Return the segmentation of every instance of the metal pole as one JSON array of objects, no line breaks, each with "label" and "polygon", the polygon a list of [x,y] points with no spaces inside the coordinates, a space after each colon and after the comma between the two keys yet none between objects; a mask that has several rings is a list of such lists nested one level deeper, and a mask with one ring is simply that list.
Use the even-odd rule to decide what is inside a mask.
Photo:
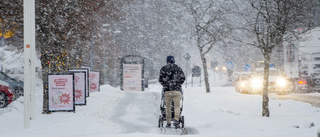
[{"label": "metal pole", "polygon": [[4,39],[4,34],[2,34],[1,41],[1,46],[2,48],[5,44]]},{"label": "metal pole", "polygon": [[[103,62],[104,62],[103,64],[104,76],[103,74],[104,77],[104,81],[103,79],[105,85],[106,83],[106,59],[104,59]],[[104,50],[104,54],[106,54],[106,50],[105,41],[105,30],[103,33],[103,44]]]},{"label": "metal pole", "polygon": [[34,109],[32,105],[33,103],[34,105],[34,91],[35,87],[34,83],[35,83],[34,77],[35,71],[34,66],[35,60],[34,56],[35,52],[35,1],[33,0],[25,0],[24,3],[24,128],[29,128],[30,126],[30,119],[34,116],[34,112],[30,112],[35,110]]},{"label": "metal pole", "polygon": [[188,60],[186,63],[186,80],[185,78],[186,81],[185,88],[187,88],[187,78],[188,70],[187,72]]},{"label": "metal pole", "polygon": [[200,75],[200,88],[201,86],[201,73]]},{"label": "metal pole", "polygon": [[31,32],[32,39],[31,54],[31,62],[32,60],[31,67],[31,94],[30,111],[30,118],[31,120],[35,119],[35,84],[36,86],[35,77],[35,61],[36,57],[35,46],[35,30],[35,0],[33,0],[32,11],[32,15],[31,19],[32,23],[30,27],[32,31]]},{"label": "metal pole", "polygon": [[192,79],[191,82],[193,88],[193,77],[192,75]]},{"label": "metal pole", "polygon": [[0,55],[0,71],[2,71],[1,64],[2,57]]},{"label": "metal pole", "polygon": [[[94,44],[94,35],[92,35],[91,42],[91,49],[90,53],[91,51],[90,58],[90,69],[93,70],[93,58]],[[95,25],[93,23],[93,29],[96,30],[94,29]]]},{"label": "metal pole", "polygon": [[114,79],[113,84],[115,88],[116,86],[116,69],[114,65]]},{"label": "metal pole", "polygon": [[[107,26],[108,28],[109,24],[104,24],[102,25],[103,29],[103,42],[104,54],[106,54],[106,49],[105,40],[105,36],[106,30],[105,30]],[[106,58],[105,59],[103,62],[104,62],[103,66],[104,74],[104,84],[107,84],[107,80],[106,76],[107,78],[106,69],[107,69]]]}]

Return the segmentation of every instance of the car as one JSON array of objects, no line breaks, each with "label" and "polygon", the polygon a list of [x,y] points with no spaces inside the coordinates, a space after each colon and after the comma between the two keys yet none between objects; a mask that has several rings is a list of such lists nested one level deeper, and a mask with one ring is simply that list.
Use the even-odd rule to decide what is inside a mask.
[{"label": "car", "polygon": [[3,108],[10,104],[11,102],[15,100],[15,96],[13,91],[14,90],[9,87],[9,83],[3,82],[5,81],[0,81],[0,108]]},{"label": "car", "polygon": [[[268,91],[270,93],[276,93],[279,95],[288,94],[294,91],[294,87],[295,87],[293,82],[279,73],[279,71],[275,68],[269,68]],[[264,70],[263,68],[259,68],[255,70],[254,70],[250,79],[249,93],[252,94],[262,94],[263,86],[263,80]]]},{"label": "car", "polygon": [[314,92],[320,92],[320,73],[313,73],[310,80],[311,85],[310,85],[312,89],[310,89]]},{"label": "car", "polygon": [[9,76],[5,73],[1,71],[0,74],[0,80],[4,81],[5,82],[9,83],[9,87],[14,90],[14,93],[17,98],[21,96],[23,96],[24,90],[24,83],[21,81],[13,78]]},{"label": "car", "polygon": [[310,78],[306,77],[302,77],[300,78],[295,80],[295,85],[296,83],[295,88],[295,92],[298,93],[308,93],[312,92],[312,80],[311,82]]},{"label": "car", "polygon": [[248,93],[249,87],[249,80],[251,76],[251,72],[241,72],[243,73],[239,73],[239,75],[235,82],[235,88],[236,92],[243,93]]}]

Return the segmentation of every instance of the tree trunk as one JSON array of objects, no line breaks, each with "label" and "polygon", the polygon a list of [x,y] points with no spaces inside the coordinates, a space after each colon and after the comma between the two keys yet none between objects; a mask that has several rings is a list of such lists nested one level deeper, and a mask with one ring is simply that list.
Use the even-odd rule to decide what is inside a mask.
[{"label": "tree trunk", "polygon": [[262,111],[262,116],[265,117],[269,117],[270,115],[268,103],[269,103],[268,90],[268,82],[269,74],[269,70],[270,54],[272,54],[266,51],[266,53],[264,55],[264,69],[263,86],[263,93],[262,98],[263,96],[262,106],[263,110]]},{"label": "tree trunk", "polygon": [[209,93],[210,93],[210,88],[208,76],[207,66],[206,59],[203,54],[199,55],[201,56],[202,63],[203,65],[204,75],[204,79],[206,88],[206,92]]}]

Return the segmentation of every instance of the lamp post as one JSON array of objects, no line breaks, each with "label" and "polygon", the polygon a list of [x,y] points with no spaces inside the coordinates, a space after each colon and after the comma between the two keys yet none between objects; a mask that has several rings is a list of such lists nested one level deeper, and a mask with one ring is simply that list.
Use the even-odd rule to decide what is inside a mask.
[{"label": "lamp post", "polygon": [[[122,32],[119,30],[115,30],[114,33],[114,41],[115,39],[113,47],[113,51],[116,53],[116,48],[115,45],[116,47],[117,35],[118,35]],[[114,77],[113,84],[115,88],[116,86],[116,77],[117,75],[116,70],[117,72],[116,67],[116,62],[115,62],[113,67],[114,69],[114,75],[113,73]],[[116,61],[117,56],[116,58],[116,54],[115,54],[114,58]]]},{"label": "lamp post", "polygon": [[187,67],[189,66],[188,63],[191,57],[189,53],[186,53],[184,56],[184,57],[186,60],[186,82],[185,86],[187,89],[187,71],[188,73]]},{"label": "lamp post", "polygon": [[[106,29],[106,28],[110,26],[110,24],[103,24],[102,26],[104,31],[103,34],[103,43],[104,53],[106,53],[105,37]],[[105,54],[105,58],[103,62],[104,77],[104,84],[108,83],[107,82],[107,78],[105,77],[107,77],[106,70],[108,67],[106,63],[106,56]]]}]

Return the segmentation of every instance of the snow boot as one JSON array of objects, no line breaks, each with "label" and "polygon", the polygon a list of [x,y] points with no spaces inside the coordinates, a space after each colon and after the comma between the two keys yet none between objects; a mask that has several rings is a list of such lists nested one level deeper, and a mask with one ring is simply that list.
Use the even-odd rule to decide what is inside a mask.
[{"label": "snow boot", "polygon": [[167,128],[171,128],[171,124],[167,124],[166,127]]},{"label": "snow boot", "polygon": [[180,124],[179,121],[175,120],[174,119],[174,123],[175,129],[176,129],[180,128]]}]

